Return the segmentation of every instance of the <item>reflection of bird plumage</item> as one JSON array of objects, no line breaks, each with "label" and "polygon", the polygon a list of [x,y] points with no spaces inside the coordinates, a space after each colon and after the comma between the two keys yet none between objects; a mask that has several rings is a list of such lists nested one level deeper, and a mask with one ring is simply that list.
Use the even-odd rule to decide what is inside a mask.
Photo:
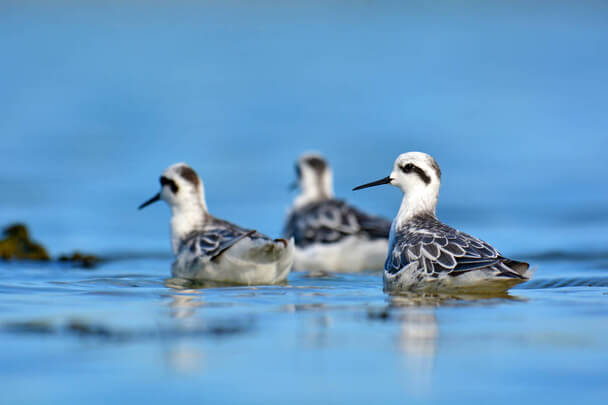
[{"label": "reflection of bird plumage", "polygon": [[301,270],[320,270],[342,272],[382,269],[388,246],[388,238],[391,222],[381,217],[370,215],[346,203],[333,197],[332,172],[325,159],[318,154],[305,154],[296,162],[296,170],[300,192],[287,218],[284,231],[285,237],[294,237],[296,248],[294,267]]},{"label": "reflection of bird plumage", "polygon": [[161,192],[145,203],[140,208],[159,200],[167,201],[172,210],[171,229],[172,245],[176,258],[172,268],[173,276],[190,279],[245,284],[270,284],[285,280],[293,261],[293,242],[282,239],[274,240],[256,231],[243,228],[231,223],[214,217],[208,213],[202,183],[195,171],[185,164],[179,163],[171,166],[161,175]]},{"label": "reflection of bird plumage", "polygon": [[358,189],[383,184],[391,184],[400,188],[404,193],[403,201],[391,229],[389,253],[385,263],[384,280],[385,289],[390,292],[415,289],[432,289],[443,290],[452,289],[505,290],[530,278],[532,274],[528,264],[503,257],[498,251],[486,242],[452,228],[438,220],[435,215],[435,211],[439,190],[441,174],[439,167],[431,156],[418,152],[411,152],[400,155],[397,159],[391,175],[383,179],[355,188]]}]

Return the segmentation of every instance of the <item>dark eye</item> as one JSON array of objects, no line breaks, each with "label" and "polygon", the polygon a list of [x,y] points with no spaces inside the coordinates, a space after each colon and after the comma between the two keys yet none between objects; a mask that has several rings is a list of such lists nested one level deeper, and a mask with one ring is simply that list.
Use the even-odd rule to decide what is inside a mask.
[{"label": "dark eye", "polygon": [[160,177],[160,182],[162,187],[167,186],[169,186],[172,193],[176,194],[179,189],[177,185],[174,181],[163,176]]},{"label": "dark eye", "polygon": [[412,171],[414,167],[415,166],[411,163],[409,163],[401,167],[401,169],[404,173],[408,173]]}]

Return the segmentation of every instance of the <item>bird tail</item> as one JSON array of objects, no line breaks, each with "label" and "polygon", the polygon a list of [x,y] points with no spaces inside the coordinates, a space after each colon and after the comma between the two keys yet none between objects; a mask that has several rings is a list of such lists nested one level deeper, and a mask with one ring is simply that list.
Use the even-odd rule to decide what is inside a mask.
[{"label": "bird tail", "polygon": [[504,272],[504,275],[508,277],[518,278],[525,279],[530,279],[534,273],[534,269],[530,269],[529,263],[525,262],[508,259],[505,259],[502,263],[504,268],[505,266],[508,270]]},{"label": "bird tail", "polygon": [[294,251],[294,242],[292,237],[288,240],[281,238],[270,241],[267,240],[250,250],[250,256],[256,260],[264,262],[269,261],[281,261],[286,258],[292,258]]}]

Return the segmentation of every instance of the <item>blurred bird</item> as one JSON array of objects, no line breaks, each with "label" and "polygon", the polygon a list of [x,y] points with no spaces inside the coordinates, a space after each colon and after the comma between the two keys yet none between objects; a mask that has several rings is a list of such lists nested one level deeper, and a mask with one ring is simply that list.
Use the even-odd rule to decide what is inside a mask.
[{"label": "blurred bird", "polygon": [[427,154],[419,152],[402,153],[396,160],[392,172],[388,177],[353,188],[356,190],[386,184],[390,184],[400,188],[404,194],[400,209],[392,224],[389,243],[390,245],[383,273],[384,289],[390,293],[411,290],[475,290],[481,292],[502,291],[531,278],[532,274],[528,263],[512,260],[504,257],[494,248],[486,242],[459,231],[439,221],[435,214],[440,185],[441,171],[435,160]]},{"label": "blurred bird", "polygon": [[296,246],[294,268],[300,270],[342,272],[355,272],[365,270],[381,270],[387,253],[390,221],[380,217],[367,214],[341,200],[334,199],[332,172],[326,160],[319,154],[303,154],[296,163],[297,182],[293,185],[301,191],[296,198],[286,220],[284,236],[288,238],[294,237]]},{"label": "blurred bird", "polygon": [[165,201],[172,209],[171,228],[172,246],[176,259],[172,266],[172,273],[174,277],[189,279],[252,285],[253,284],[273,284],[285,280],[293,262],[294,246],[293,240],[273,239],[256,231],[243,228],[229,222],[213,217],[207,210],[203,185],[197,173],[185,163],[177,163],[165,170],[160,177],[161,191],[156,195],[141,205],[139,209],[160,200]]}]

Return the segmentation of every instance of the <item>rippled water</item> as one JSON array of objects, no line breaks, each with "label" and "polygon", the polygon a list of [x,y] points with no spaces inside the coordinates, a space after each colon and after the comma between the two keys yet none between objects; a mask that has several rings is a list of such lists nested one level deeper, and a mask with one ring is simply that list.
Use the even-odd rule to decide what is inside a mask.
[{"label": "rippled water", "polygon": [[[0,403],[76,403],[205,401],[215,403],[398,403],[511,402],[601,403],[608,392],[608,186],[606,94],[608,90],[608,10],[604,2],[439,2],[408,5],[368,2],[328,2],[293,4],[182,1],[177,4],[0,2],[0,47],[7,62],[0,64],[0,225],[22,220],[54,256],[79,249],[107,259],[91,270],[54,262],[50,264],[0,262]],[[379,273],[315,276],[294,272],[283,286],[229,287],[194,285],[170,279],[169,210],[160,204],[138,213],[135,207],[158,191],[157,175],[172,162],[187,161],[202,175],[211,213],[277,236],[293,195],[287,192],[296,156],[310,149],[323,151],[334,166],[336,193],[365,209],[391,218],[400,204],[399,191],[389,188],[350,193],[352,186],[387,175],[398,152],[421,149],[436,157],[444,173],[438,212],[440,219],[495,244],[506,255],[531,262],[537,269],[534,279],[499,297],[411,296],[393,299],[383,294]]]},{"label": "rippled water", "polygon": [[585,402],[598,402],[606,393],[605,377],[608,370],[607,316],[608,280],[604,266],[599,269],[593,261],[572,263],[548,260],[539,263],[547,274],[501,297],[469,297],[415,296],[390,299],[382,294],[378,274],[342,275],[311,279],[304,273],[292,273],[286,286],[194,288],[166,278],[169,259],[139,259],[110,262],[93,271],[18,264],[3,265],[0,280],[2,327],[2,386],[7,403],[24,402],[86,401],[92,403],[132,400],[160,403],[180,399],[229,403],[306,402],[314,401],[367,403],[371,401],[452,402],[454,398],[482,403],[489,397],[498,402],[536,399],[564,403],[576,398]]}]

